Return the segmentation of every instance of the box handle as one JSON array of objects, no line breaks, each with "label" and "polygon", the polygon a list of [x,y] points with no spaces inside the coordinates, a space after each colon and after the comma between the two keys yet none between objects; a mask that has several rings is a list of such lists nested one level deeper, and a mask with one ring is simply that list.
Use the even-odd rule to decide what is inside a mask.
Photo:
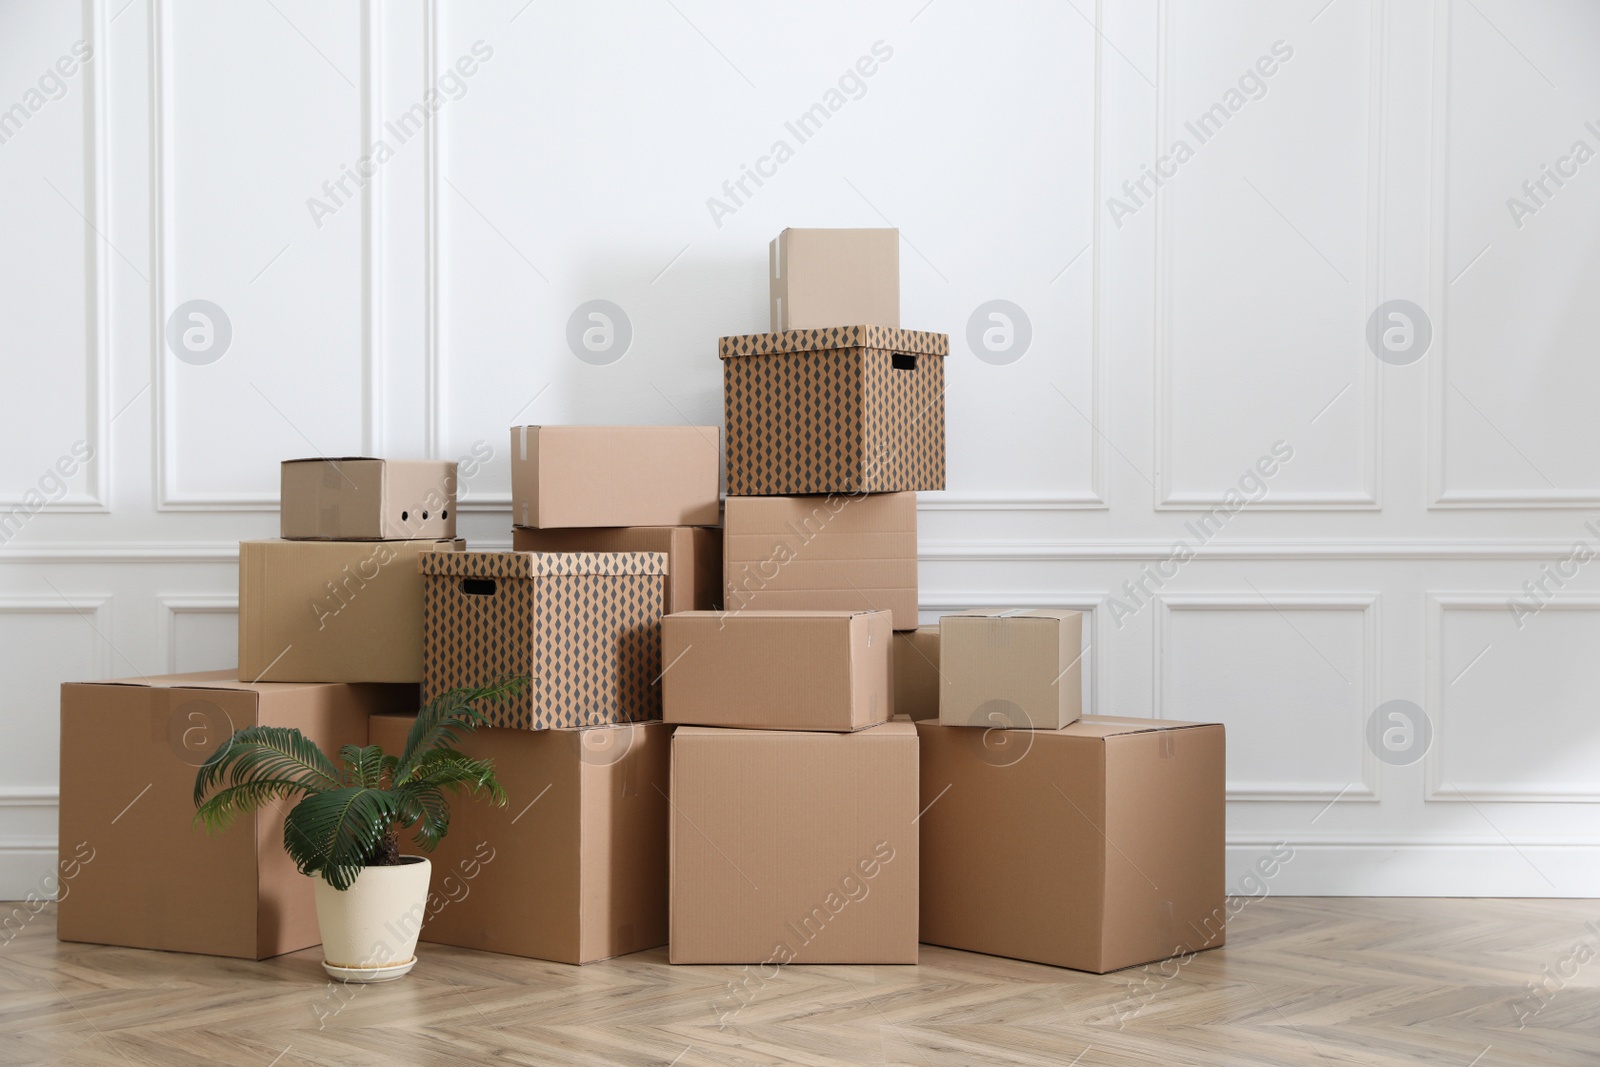
[{"label": "box handle", "polygon": [[461,582],[461,590],[464,594],[479,596],[495,596],[497,585],[496,579],[474,578],[463,578]]},{"label": "box handle", "polygon": [[913,353],[904,353],[896,352],[891,355],[892,367],[896,370],[916,370],[917,356]]}]

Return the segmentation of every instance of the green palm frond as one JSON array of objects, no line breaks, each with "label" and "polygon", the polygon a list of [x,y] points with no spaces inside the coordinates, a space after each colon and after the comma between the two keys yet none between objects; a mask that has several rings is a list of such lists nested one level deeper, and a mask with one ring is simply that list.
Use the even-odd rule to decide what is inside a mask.
[{"label": "green palm frond", "polygon": [[344,785],[339,771],[317,746],[295,728],[255,726],[238,730],[201,765],[196,778],[194,801],[198,807],[206,792],[224,781],[234,786],[252,781],[292,780],[297,790],[310,794],[339,788]]},{"label": "green palm frond", "polygon": [[407,826],[413,822],[418,826],[413,839],[423,851],[431,852],[448,831],[449,823],[449,801],[438,786],[411,784],[399,790],[403,806],[409,817]]},{"label": "green palm frond", "polygon": [[482,688],[452,690],[435,699],[421,710],[410,732],[394,773],[394,782],[399,783],[410,777],[418,760],[431,750],[453,744],[473,728],[486,722],[485,716],[473,705],[480,701],[494,703],[523,691],[528,685],[528,678],[507,678]]},{"label": "green palm frond", "polygon": [[458,794],[465,786],[465,792],[473,798],[484,797],[496,806],[506,805],[506,795],[495,777],[493,760],[468,757],[452,749],[440,748],[428,752],[414,769],[410,782],[433,787],[449,787]]},{"label": "green palm frond", "polygon": [[350,771],[351,784],[371,788],[378,788],[382,785],[385,757],[380,746],[366,746],[344,745],[340,751],[340,758]]},{"label": "green palm frond", "polygon": [[348,787],[305,797],[290,813],[286,821],[284,839],[285,849],[303,874],[320,873],[336,889],[347,889],[401,816],[401,798],[392,791],[363,787]]},{"label": "green palm frond", "polygon": [[226,787],[219,790],[197,808],[195,822],[204,824],[210,832],[223,829],[230,825],[238,815],[255,810],[275,799],[288,799],[303,789],[299,783],[290,779],[258,779]]}]

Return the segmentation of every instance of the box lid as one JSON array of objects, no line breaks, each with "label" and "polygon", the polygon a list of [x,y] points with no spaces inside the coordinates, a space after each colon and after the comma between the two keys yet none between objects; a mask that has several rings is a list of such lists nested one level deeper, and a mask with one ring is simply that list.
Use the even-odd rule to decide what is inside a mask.
[{"label": "box lid", "polygon": [[251,692],[259,694],[325,686],[333,683],[309,682],[249,682],[238,679],[236,670],[216,670],[210,671],[142,677],[65,683],[71,685],[121,686],[158,689],[198,689]]},{"label": "box lid", "polygon": [[1054,621],[1066,621],[1083,613],[1074,609],[1018,608],[1007,609],[995,608],[977,608],[941,613],[941,619],[953,617],[958,618],[1044,619]]},{"label": "box lid", "polygon": [[424,553],[418,557],[420,574],[428,575],[519,578],[572,575],[666,575],[668,554],[659,552],[484,552],[468,551],[456,553]]},{"label": "box lid", "polygon": [[849,743],[858,743],[864,739],[901,739],[917,736],[917,723],[897,720],[876,725],[851,733],[786,730],[755,730],[739,728],[680,725],[673,732],[674,743],[680,740],[708,739],[734,741],[781,742],[785,740],[808,742],[823,740],[831,743],[835,739],[849,739]]},{"label": "box lid", "polygon": [[858,325],[722,337],[719,342],[719,358],[858,348],[946,356],[949,349],[949,337],[945,334],[885,326]]}]

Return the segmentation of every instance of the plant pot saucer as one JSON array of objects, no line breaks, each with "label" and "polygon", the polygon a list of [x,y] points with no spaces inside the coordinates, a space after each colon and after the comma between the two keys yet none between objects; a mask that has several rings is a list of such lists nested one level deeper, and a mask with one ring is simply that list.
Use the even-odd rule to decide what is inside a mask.
[{"label": "plant pot saucer", "polygon": [[352,983],[376,983],[396,979],[406,974],[415,966],[416,957],[404,962],[378,967],[343,967],[323,961],[322,965],[327,974],[336,980]]}]

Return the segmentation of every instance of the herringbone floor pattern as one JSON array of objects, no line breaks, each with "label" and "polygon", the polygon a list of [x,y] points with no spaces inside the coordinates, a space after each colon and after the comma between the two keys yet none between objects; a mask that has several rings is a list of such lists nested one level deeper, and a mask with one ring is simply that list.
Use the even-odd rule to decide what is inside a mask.
[{"label": "herringbone floor pattern", "polygon": [[[741,1008],[728,989],[736,967],[669,967],[664,949],[581,968],[424,945],[416,972],[397,983],[369,987],[329,985],[321,976],[316,949],[260,963],[57,943],[49,907],[0,949],[0,1063],[185,1067],[189,1065],[615,1065],[872,1064],[1121,1067],[1255,1067],[1261,1065],[1512,1067],[1600,1065],[1600,901],[1331,899],[1283,898],[1250,902],[1230,925],[1228,946],[1186,963],[1097,976],[924,946],[919,967],[791,967],[746,987]],[[1528,984],[1543,979],[1544,996],[1530,997]]]}]

